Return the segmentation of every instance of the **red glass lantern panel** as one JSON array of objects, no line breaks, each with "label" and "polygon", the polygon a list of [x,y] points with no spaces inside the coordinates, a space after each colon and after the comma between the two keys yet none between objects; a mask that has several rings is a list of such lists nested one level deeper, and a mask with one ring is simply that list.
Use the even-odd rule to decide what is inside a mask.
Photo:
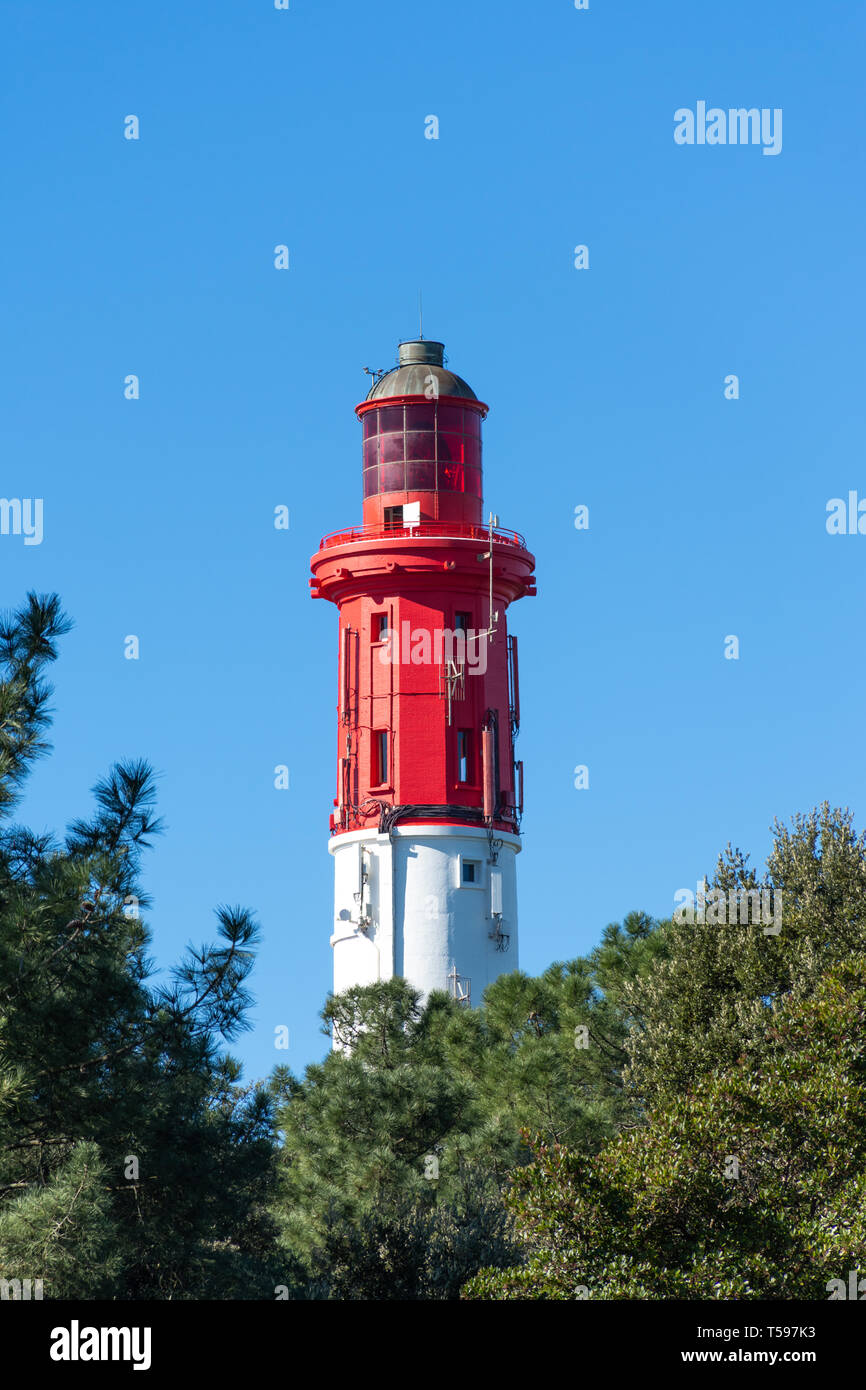
[{"label": "red glass lantern panel", "polygon": [[407,465],[407,490],[412,491],[435,491],[435,480],[436,464],[431,461],[410,461]]},{"label": "red glass lantern panel", "polygon": [[403,433],[380,435],[383,450],[382,461],[386,464],[404,460],[404,438]]},{"label": "red glass lantern panel", "polygon": [[402,460],[398,463],[384,463],[382,470],[382,492],[405,491],[405,464]]},{"label": "red glass lantern panel", "polygon": [[463,409],[459,407],[444,405],[440,403],[438,410],[438,427],[440,431],[463,432]]},{"label": "red glass lantern panel", "polygon": [[464,437],[464,463],[469,467],[476,468],[480,468],[481,462],[481,443],[479,439]]},{"label": "red glass lantern panel", "polygon": [[406,459],[415,459],[433,460],[435,456],[435,434],[431,431],[412,430],[406,432]]},{"label": "red glass lantern panel", "polygon": [[376,412],[379,419],[379,433],[385,433],[403,430],[403,406],[395,407],[383,407]]},{"label": "red glass lantern panel", "polygon": [[438,489],[445,491],[464,491],[464,470],[462,464],[456,463],[449,463],[440,461],[438,465]]},{"label": "red glass lantern panel", "polygon": [[464,454],[464,441],[462,435],[444,435],[440,433],[438,437],[438,456],[439,460],[462,463]]},{"label": "red glass lantern panel", "polygon": [[436,422],[436,410],[434,402],[427,404],[412,404],[406,406],[406,430],[434,430]]}]

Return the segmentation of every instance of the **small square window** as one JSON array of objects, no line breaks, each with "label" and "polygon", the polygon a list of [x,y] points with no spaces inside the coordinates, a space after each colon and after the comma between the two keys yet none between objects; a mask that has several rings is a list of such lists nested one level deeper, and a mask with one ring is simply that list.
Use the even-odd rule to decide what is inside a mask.
[{"label": "small square window", "polygon": [[483,891],[485,884],[486,875],[484,871],[484,861],[467,855],[459,854],[456,859],[455,870],[455,883],[458,888]]}]

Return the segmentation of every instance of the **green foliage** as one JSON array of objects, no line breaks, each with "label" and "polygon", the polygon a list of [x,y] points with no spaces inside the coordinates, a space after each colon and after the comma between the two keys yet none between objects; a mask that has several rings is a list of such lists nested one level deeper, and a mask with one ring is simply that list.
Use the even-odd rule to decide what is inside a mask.
[{"label": "green foliage", "polygon": [[66,1162],[57,1168],[44,1186],[27,1184],[22,1193],[0,1209],[0,1278],[43,1281],[45,1296],[64,1299],[105,1297],[114,1289],[119,1267],[116,1225],[113,1220],[105,1170],[95,1143],[80,1143],[73,1148]]},{"label": "green foliage", "polygon": [[[246,987],[257,936],[255,920],[242,909],[218,909],[218,944],[189,950],[167,985],[149,985],[148,931],[130,904],[148,905],[139,880],[141,854],[161,827],[154,814],[154,778],[146,763],[115,766],[95,787],[96,813],[73,824],[62,841],[8,824],[0,825],[0,1277],[45,1278],[45,1296],[184,1297],[252,1297],[273,1291],[274,1228],[265,1208],[275,1149],[271,1106],[264,1089],[239,1086],[239,1067],[216,1046],[245,1028]],[[44,753],[48,714],[43,669],[55,656],[54,638],[69,629],[56,600],[31,597],[23,609],[0,625],[0,812],[8,816],[34,758]]]},{"label": "green foliage", "polygon": [[[632,1085],[639,1121],[592,1155],[535,1137],[535,1162],[516,1171],[508,1201],[530,1255],[524,1266],[482,1272],[467,1284],[466,1297],[501,1299],[526,1298],[826,1298],[826,1285],[866,1261],[866,1036],[866,840],[853,832],[850,814],[824,805],[786,828],[777,822],[766,882],[783,893],[782,931],[767,935],[762,924],[666,923],[650,965],[624,981],[621,996],[632,1020],[625,1082]],[[743,855],[730,849],[718,867],[715,885],[725,892],[757,883]]]},{"label": "green foliage", "polygon": [[599,1154],[591,1157],[536,1143],[534,1163],[516,1172],[509,1202],[532,1253],[527,1266],[503,1272],[486,1270],[469,1283],[465,1295],[472,1298],[615,1299],[826,1299],[826,1285],[866,1259],[866,1042],[866,955],[832,969],[814,990],[796,991],[784,1001],[765,1033],[763,1048],[745,1055],[726,1072],[705,1077],[690,1093],[667,1101],[640,1130],[624,1134]]},{"label": "green foliage", "polygon": [[425,1197],[397,1194],[384,1203],[364,1210],[356,1220],[327,1222],[316,1258],[318,1276],[311,1284],[312,1296],[349,1300],[456,1300],[465,1281],[483,1266],[507,1267],[522,1255],[511,1231],[511,1222],[498,1193],[479,1174],[466,1174],[460,1191],[452,1188],[450,1200],[438,1200],[431,1184]]},{"label": "green foliage", "polygon": [[145,762],[120,763],[95,785],[95,810],[57,839],[10,823],[33,762],[47,751],[50,688],[43,677],[69,624],[55,597],[31,597],[0,625],[0,1279],[43,1280],[47,1298],[271,1298],[279,1285],[299,1299],[472,1299],[817,1298],[866,1259],[866,837],[855,834],[849,813],[823,806],[776,831],[763,880],[730,845],[710,886],[723,893],[764,887],[782,895],[781,933],[767,934],[764,923],[657,922],[638,912],[607,928],[597,949],[531,978],[519,971],[498,978],[475,1011],[437,993],[425,1001],[401,979],[352,990],[327,1002],[322,1019],[340,1046],[298,1079],[281,1067],[267,1086],[241,1084],[240,1067],[222,1048],[245,1027],[258,925],[244,908],[219,907],[216,943],[189,948],[167,983],[152,983],[141,856],[159,830],[152,773]]},{"label": "green foliage", "polygon": [[[308,1067],[304,1082],[297,1081],[286,1068],[276,1069],[272,1085],[278,1105],[277,1121],[286,1138],[282,1152],[279,1214],[286,1244],[318,1267],[316,1251],[335,1239],[335,1232],[359,1220],[368,1210],[404,1212],[406,1197],[424,1205],[429,1195],[425,1159],[447,1135],[462,1132],[472,1124],[468,1089],[443,1065],[429,1036],[428,1013],[419,1008],[419,995],[398,979],[348,991],[327,1005],[323,1015],[344,1043],[352,1041],[352,1052],[332,1052],[322,1064]],[[430,1008],[449,1010],[450,1002],[444,996],[435,998]]]},{"label": "green foliage", "polygon": [[807,815],[796,817],[790,829],[777,821],[766,873],[760,882],[741,851],[730,848],[720,857],[711,887],[725,891],[762,887],[781,893],[781,931],[767,935],[762,924],[670,923],[665,930],[665,959],[629,983],[624,993],[636,1025],[627,1042],[630,1056],[627,1080],[646,1103],[683,1092],[697,1075],[729,1066],[743,1052],[762,1044],[768,1004],[788,993],[797,981],[817,980],[829,966],[866,947],[866,837],[854,833],[849,812],[831,809],[827,803]]},{"label": "green foliage", "polygon": [[322,1017],[341,1047],[297,1081],[286,1068],[275,1072],[272,1086],[284,1139],[276,1212],[286,1249],[306,1266],[316,1297],[455,1297],[463,1278],[484,1263],[509,1263],[517,1256],[502,1200],[502,1188],[512,1168],[529,1157],[520,1127],[529,1126],[550,1139],[594,1150],[632,1114],[621,1080],[627,1022],[621,1003],[626,982],[656,954],[658,937],[651,919],[637,913],[607,930],[602,944],[589,959],[554,965],[536,980],[517,972],[499,978],[486,992],[483,1007],[468,1011],[443,994],[433,994],[422,1008],[418,992],[399,979],[354,989],[328,1001]]},{"label": "green foliage", "polygon": [[69,631],[72,625],[61,610],[58,597],[30,594],[25,604],[13,614],[0,620],[0,799],[0,814],[6,813],[17,801],[33,760],[48,751],[44,735],[50,723],[49,702],[53,691],[43,678],[43,668],[56,658],[56,639]]}]

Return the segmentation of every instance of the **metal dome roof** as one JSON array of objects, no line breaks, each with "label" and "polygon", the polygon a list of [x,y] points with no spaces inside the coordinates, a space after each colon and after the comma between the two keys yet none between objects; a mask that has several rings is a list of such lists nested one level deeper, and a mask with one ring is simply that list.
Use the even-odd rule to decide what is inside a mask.
[{"label": "metal dome roof", "polygon": [[427,395],[430,375],[438,380],[438,395],[478,399],[466,381],[444,367],[444,344],[431,340],[418,339],[400,343],[398,348],[399,364],[376,381],[368,393],[366,400],[408,395]]}]

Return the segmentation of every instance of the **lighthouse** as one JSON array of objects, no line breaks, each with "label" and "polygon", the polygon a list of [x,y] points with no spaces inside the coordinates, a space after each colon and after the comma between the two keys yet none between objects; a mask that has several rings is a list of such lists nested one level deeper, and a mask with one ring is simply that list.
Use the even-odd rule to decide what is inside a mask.
[{"label": "lighthouse", "polygon": [[516,862],[523,805],[523,768],[514,751],[520,720],[517,639],[507,631],[507,608],[515,599],[535,593],[534,560],[519,532],[503,527],[483,503],[482,424],[489,410],[466,382],[445,366],[444,344],[421,338],[399,344],[397,366],[375,378],[366,399],[355,408],[362,428],[362,521],[324,537],[312,561],[311,596],[330,600],[338,609],[337,777],[328,848],[334,860],[333,992],[401,975],[425,996],[442,989],[467,1006],[480,1003],[484,988],[503,972],[518,968]]}]

